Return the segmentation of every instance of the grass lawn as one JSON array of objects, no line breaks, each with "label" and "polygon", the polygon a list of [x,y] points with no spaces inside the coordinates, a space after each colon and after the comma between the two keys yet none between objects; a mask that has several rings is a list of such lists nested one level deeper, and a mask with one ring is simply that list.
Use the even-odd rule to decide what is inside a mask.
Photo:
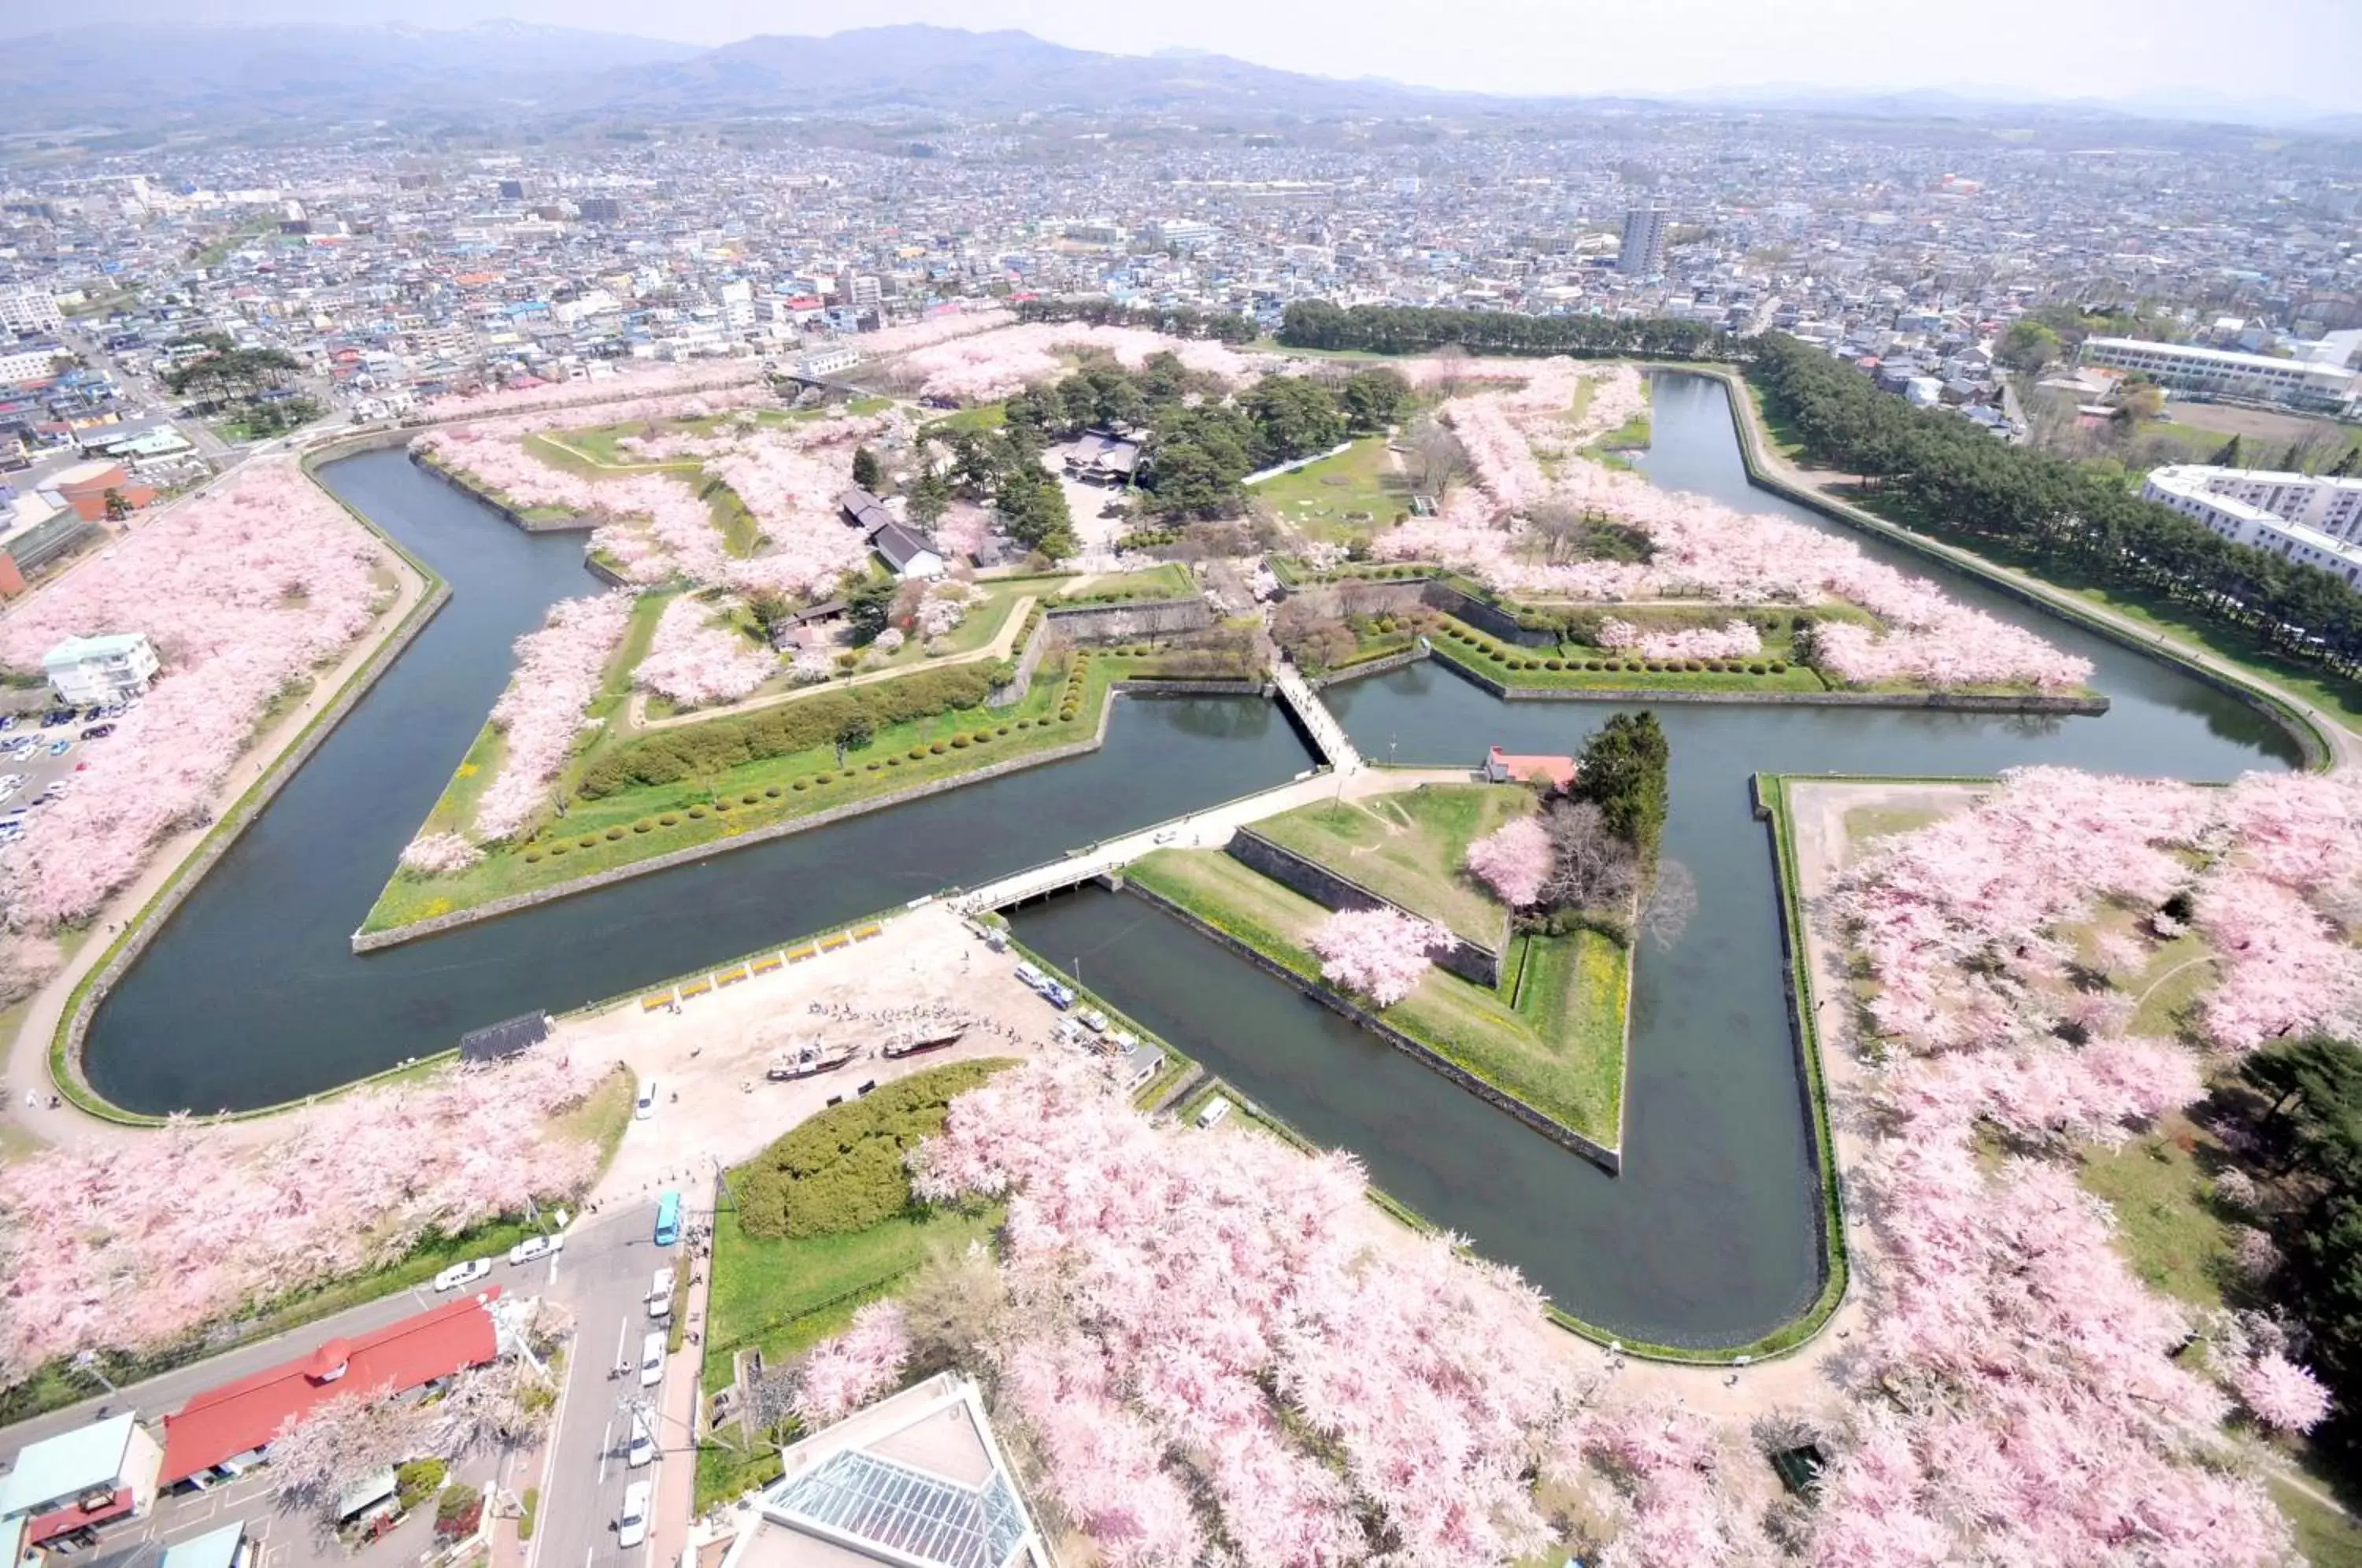
[{"label": "grass lawn", "polygon": [[959,431],[984,433],[1002,427],[1006,420],[1005,403],[996,402],[948,413],[925,422],[922,430],[942,433]]},{"label": "grass lawn", "polygon": [[1126,572],[1076,575],[1067,578],[1056,597],[1066,602],[1103,602],[1152,601],[1195,597],[1198,591],[1195,580],[1187,567],[1178,562],[1164,562],[1153,567]]},{"label": "grass lawn", "polygon": [[[953,1209],[936,1209],[854,1233],[781,1240],[749,1238],[739,1227],[734,1210],[716,1215],[702,1386],[709,1394],[731,1383],[734,1351],[745,1346],[759,1349],[768,1365],[777,1365],[847,1326],[856,1308],[890,1291],[940,1249],[955,1251],[988,1238],[1000,1220],[997,1210],[974,1215]],[[774,1479],[779,1473],[778,1450],[767,1444],[737,1445],[734,1428],[700,1445],[696,1463],[695,1507],[700,1510]]]},{"label": "grass lawn", "polygon": [[742,1231],[734,1209],[717,1215],[702,1386],[711,1393],[731,1381],[733,1353],[740,1348],[758,1348],[772,1365],[841,1330],[858,1307],[916,1270],[937,1246],[954,1252],[989,1236],[999,1220],[996,1212],[975,1214],[954,1209],[931,1209],[916,1218],[899,1218],[858,1232],[774,1239],[750,1237]]},{"label": "grass lawn", "polygon": [[2112,1151],[2092,1146],[2081,1151],[2079,1178],[2085,1188],[2112,1204],[2117,1218],[2115,1242],[2136,1275],[2178,1300],[2202,1307],[2223,1306],[2225,1283],[2234,1278],[2229,1240],[2232,1225],[2218,1216],[2210,1202],[2212,1182],[2199,1163],[2199,1150],[2223,1153],[2209,1134],[2175,1111],[2148,1134],[2127,1141]]},{"label": "grass lawn", "polygon": [[973,653],[990,645],[1000,634],[1016,606],[1029,597],[1054,601],[1063,584],[1056,578],[1008,581],[980,580],[971,586],[982,595],[973,600],[964,620],[944,636],[945,650],[942,655],[929,656],[924,643],[912,635],[901,646],[882,657],[882,668],[907,668],[935,663],[944,658]]},{"label": "grass lawn", "polygon": [[[476,865],[454,876],[430,878],[397,870],[372,907],[363,930],[383,930],[702,845],[723,847],[749,831],[1089,738],[1118,673],[1117,661],[1095,657],[1088,662],[1085,700],[1072,723],[1058,719],[1064,679],[1037,679],[1025,700],[1009,708],[961,710],[879,730],[869,747],[849,755],[842,771],[833,745],[750,763],[710,779],[688,779],[570,803],[561,835],[546,828],[535,843],[491,851]],[[991,736],[986,744],[954,746],[952,740],[982,733]]]},{"label": "grass lawn", "polygon": [[1533,808],[1533,795],[1519,785],[1429,785],[1363,801],[1314,803],[1253,824],[1253,830],[1485,946],[1499,949],[1506,927],[1507,907],[1462,867],[1468,845]]},{"label": "grass lawn", "polygon": [[[1562,938],[1521,938],[1516,999],[1432,967],[1411,995],[1385,1012],[1387,1022],[1464,1069],[1590,1138],[1613,1145],[1619,1141],[1628,951],[1586,933]],[[1319,985],[1320,966],[1305,942],[1328,911],[1219,851],[1161,850],[1131,865],[1126,876]]]},{"label": "grass lawn", "polygon": [[1376,527],[1391,523],[1396,513],[1407,509],[1410,485],[1390,462],[1385,437],[1379,436],[1356,440],[1345,452],[1259,483],[1249,490],[1250,498],[1269,505],[1281,521],[1295,526],[1308,539],[1341,543],[1368,536]]},{"label": "grass lawn", "polygon": [[2268,1477],[2268,1492],[2292,1529],[2298,1547],[2312,1568],[2362,1568],[2362,1529],[2352,1518],[2323,1504],[2283,1479]]},{"label": "grass lawn", "polygon": [[1915,832],[1943,819],[1948,813],[1931,808],[1897,808],[1860,807],[1847,812],[1842,821],[1848,844],[1858,846],[1875,839]]}]

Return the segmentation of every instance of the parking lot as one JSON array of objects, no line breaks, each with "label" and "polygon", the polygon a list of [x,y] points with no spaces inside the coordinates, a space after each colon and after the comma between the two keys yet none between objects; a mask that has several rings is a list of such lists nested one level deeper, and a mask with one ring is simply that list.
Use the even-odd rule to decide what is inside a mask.
[{"label": "parking lot", "polygon": [[[83,739],[86,730],[121,722],[122,712],[84,707],[74,711],[72,719],[45,725],[43,721],[64,709],[19,714],[0,720],[7,728],[0,730],[0,843],[39,834],[49,794],[58,787],[71,790],[74,776],[97,748],[113,743],[114,735]],[[61,741],[67,747],[62,753],[52,753]]]}]

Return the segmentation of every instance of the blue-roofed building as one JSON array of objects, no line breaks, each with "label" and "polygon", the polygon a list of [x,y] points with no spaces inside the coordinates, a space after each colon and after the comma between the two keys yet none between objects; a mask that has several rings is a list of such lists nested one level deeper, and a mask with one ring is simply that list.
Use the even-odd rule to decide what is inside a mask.
[{"label": "blue-roofed building", "polygon": [[106,1525],[144,1514],[153,1500],[162,1451],[128,1411],[25,1446],[0,1482],[0,1521],[23,1521],[26,1542],[38,1548],[71,1540],[88,1540]]},{"label": "blue-roofed building", "polygon": [[720,1568],[856,1568],[866,1562],[900,1568],[1051,1568],[1051,1560],[992,1431],[975,1384],[944,1373],[866,1408],[782,1451],[783,1476],[756,1496],[756,1521],[734,1539]]}]

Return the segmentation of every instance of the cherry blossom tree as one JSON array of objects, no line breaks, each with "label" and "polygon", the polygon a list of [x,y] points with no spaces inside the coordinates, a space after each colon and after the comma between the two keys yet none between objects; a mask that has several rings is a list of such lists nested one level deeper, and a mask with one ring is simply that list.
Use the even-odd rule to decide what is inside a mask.
[{"label": "cherry blossom tree", "polygon": [[1469,846],[1466,856],[1468,869],[1488,885],[1502,900],[1516,909],[1535,903],[1555,864],[1549,834],[1538,819],[1528,815],[1511,821]]},{"label": "cherry blossom tree", "polygon": [[648,651],[634,671],[634,684],[664,696],[685,709],[738,701],[755,691],[778,670],[778,658],[727,624],[736,606],[734,601],[708,602],[686,593],[668,604],[659,618]]},{"label": "cherry blossom tree", "polygon": [[546,805],[549,790],[572,751],[590,701],[599,694],[605,671],[629,624],[632,595],[621,591],[560,602],[550,610],[545,629],[517,639],[518,670],[491,711],[491,723],[506,735],[506,751],[496,775],[479,798],[475,824],[478,834],[487,843],[508,838],[524,830]]},{"label": "cherry blossom tree", "polygon": [[848,1330],[808,1352],[800,1368],[793,1405],[794,1413],[811,1429],[826,1425],[869,1403],[895,1386],[911,1354],[910,1340],[900,1306],[890,1299],[867,1303],[856,1311]]},{"label": "cherry blossom tree", "polygon": [[[1606,602],[1683,596],[1731,604],[1854,602],[1880,617],[1882,632],[1833,618],[1813,627],[1814,659],[1836,679],[1858,685],[1904,679],[1940,689],[1981,684],[2070,690],[2089,679],[2090,662],[2065,655],[2028,632],[1945,598],[1933,585],[1871,561],[1850,541],[1783,519],[1741,513],[1703,498],[1661,490],[1637,474],[1609,469],[1582,458],[1579,447],[1601,429],[1598,420],[1639,412],[1638,386],[1620,370],[1589,377],[1593,391],[1581,419],[1571,414],[1583,376],[1570,360],[1551,360],[1529,366],[1524,386],[1451,398],[1441,411],[1476,472],[1478,486],[1449,494],[1437,513],[1382,534],[1374,544],[1382,559],[1438,559],[1464,569],[1498,589]],[[1544,503],[1618,521],[1648,536],[1652,551],[1648,561],[1551,561],[1527,518]],[[1651,657],[1741,657],[1703,650],[1745,646],[1733,624],[1712,633],[1672,634]]]},{"label": "cherry blossom tree", "polygon": [[371,1391],[359,1391],[325,1401],[299,1419],[292,1416],[281,1424],[267,1446],[270,1488],[286,1505],[334,1520],[339,1500],[371,1474],[427,1452],[429,1423],[420,1405],[386,1386]]},{"label": "cherry blossom tree", "polygon": [[1387,1007],[1407,996],[1428,971],[1429,951],[1451,946],[1455,939],[1441,926],[1390,908],[1335,911],[1319,923],[1308,937],[1308,945],[1322,961],[1322,977],[1366,997],[1379,1008]]},{"label": "cherry blossom tree", "polygon": [[987,1350],[1005,1401],[1042,1452],[1049,1499],[1111,1562],[1178,1565],[1199,1562],[1209,1543],[1193,1499],[1203,1498],[1243,1562],[1455,1563],[1507,1561],[1543,1542],[1530,1474],[1570,1458],[1561,1429],[1582,1397],[1547,1343],[1539,1297],[1507,1271],[1472,1260],[1447,1237],[1408,1237],[1367,1204],[1360,1168],[1343,1154],[1306,1155],[1257,1133],[1218,1138],[1148,1124],[1082,1065],[1054,1057],[998,1077],[953,1103],[944,1132],[912,1157],[922,1196],[1004,1195],[1007,1307]]},{"label": "cherry blossom tree", "polygon": [[498,1066],[451,1066],[414,1083],[360,1088],[258,1128],[201,1127],[183,1117],[136,1140],[59,1146],[0,1168],[0,1380],[17,1382],[44,1362],[85,1349],[138,1350],[175,1342],[207,1322],[403,1256],[426,1232],[455,1234],[538,1200],[571,1198],[595,1173],[593,1150],[552,1130],[550,1117],[579,1103],[610,1068],[546,1044]]},{"label": "cherry blossom tree", "polygon": [[2241,1400],[2258,1421],[2275,1430],[2294,1433],[2307,1432],[2328,1417],[2331,1403],[2327,1391],[2309,1370],[2273,1352],[2257,1356],[2234,1375],[2233,1383]]},{"label": "cherry blossom tree", "polygon": [[403,849],[400,858],[402,867],[426,877],[450,876],[480,863],[483,854],[463,835],[453,831],[421,834]]},{"label": "cherry blossom tree", "polygon": [[0,664],[37,676],[45,652],[67,636],[143,632],[155,645],[162,668],[141,706],[117,722],[117,733],[83,766],[73,794],[48,810],[46,829],[0,851],[0,893],[14,925],[45,931],[83,922],[138,873],[160,841],[204,819],[272,700],[337,657],[373,622],[384,595],[372,575],[384,555],[375,539],[287,459],[258,460],[155,516],[104,552],[30,595],[0,621]]}]

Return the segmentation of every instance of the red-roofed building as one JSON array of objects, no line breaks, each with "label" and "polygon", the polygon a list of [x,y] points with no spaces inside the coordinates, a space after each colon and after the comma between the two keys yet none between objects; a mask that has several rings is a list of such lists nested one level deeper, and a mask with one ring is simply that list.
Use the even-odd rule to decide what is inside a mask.
[{"label": "red-roofed building", "polygon": [[1487,781],[1497,783],[1518,781],[1544,782],[1563,790],[1571,786],[1577,770],[1577,762],[1573,756],[1505,754],[1497,745],[1490,748],[1480,771]]},{"label": "red-roofed building", "polygon": [[300,1419],[322,1403],[347,1393],[408,1392],[494,1360],[498,1353],[498,1333],[488,1305],[501,1294],[495,1286],[477,1295],[436,1308],[364,1335],[327,1340],[307,1354],[198,1396],[179,1412],[165,1418],[165,1445],[159,1485],[171,1486],[232,1459],[261,1451],[291,1417]]}]

